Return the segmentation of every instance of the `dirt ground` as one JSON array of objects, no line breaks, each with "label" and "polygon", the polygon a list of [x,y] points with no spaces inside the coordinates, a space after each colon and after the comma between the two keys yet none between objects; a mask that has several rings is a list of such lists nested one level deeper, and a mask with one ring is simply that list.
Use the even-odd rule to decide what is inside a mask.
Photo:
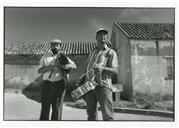
[{"label": "dirt ground", "polygon": [[[122,99],[118,102],[113,104],[115,105],[113,106],[120,108],[129,108],[144,109],[151,110],[168,111],[173,112],[174,110],[174,102],[173,104],[174,99],[172,95],[165,95],[163,96],[159,94],[154,94],[150,95],[144,94],[135,94],[133,98],[133,101],[129,101],[131,102]],[[13,79],[6,80],[5,83],[5,91],[8,92],[21,92],[27,97],[38,102],[40,102],[40,85],[39,83],[40,79],[38,79],[31,84],[29,86],[28,84],[24,79],[22,80],[19,78],[11,78]],[[73,89],[74,91],[74,88],[75,82],[72,81],[68,87],[67,85],[67,94],[65,100],[67,102],[74,102],[74,100],[72,99],[70,94]],[[85,103],[79,100],[74,105],[74,103],[69,105],[73,105],[73,107],[78,107],[82,108],[85,107]]]},{"label": "dirt ground", "polygon": [[[4,95],[4,120],[37,120],[39,119],[40,109],[41,107],[40,102],[37,101],[29,98],[23,94],[22,93],[18,93],[6,92]],[[124,121],[129,120],[134,121],[132,120],[145,121],[149,121],[147,120],[154,121],[173,121],[173,118],[167,117],[154,116],[144,115],[135,114],[125,113],[115,113],[114,118],[115,116],[115,120],[119,121],[123,120]],[[73,107],[67,106],[67,103],[70,103],[65,101],[63,109],[63,113],[62,120],[67,120],[78,121],[87,120],[87,118],[86,109],[80,109]],[[102,116],[100,111],[98,112],[99,118],[99,120],[102,120]]]}]

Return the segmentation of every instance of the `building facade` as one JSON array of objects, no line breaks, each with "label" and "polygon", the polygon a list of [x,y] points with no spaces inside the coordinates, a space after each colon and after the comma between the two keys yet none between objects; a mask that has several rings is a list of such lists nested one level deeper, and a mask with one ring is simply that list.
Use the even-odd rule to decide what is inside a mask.
[{"label": "building facade", "polygon": [[[5,74],[5,80],[13,79],[24,80],[26,84],[29,84],[39,78],[40,74],[37,73],[39,61],[43,54],[50,52],[50,45],[49,43],[29,42],[10,42],[5,49],[4,62],[5,62],[4,66]],[[72,59],[76,64],[78,68],[77,70],[72,70],[70,74],[70,79],[71,81],[75,80],[79,80],[79,77],[84,73],[85,69],[85,64],[88,54],[96,47],[96,43],[90,42],[77,42],[73,43],[67,42],[63,42],[60,51],[66,53],[70,59]]]},{"label": "building facade", "polygon": [[133,96],[137,93],[142,93],[151,95],[157,93],[161,95],[173,95],[174,83],[174,24],[164,23],[124,23],[114,22],[112,31],[111,40],[112,46],[117,52],[120,70],[119,69],[118,82],[123,85],[123,99],[131,100]]}]

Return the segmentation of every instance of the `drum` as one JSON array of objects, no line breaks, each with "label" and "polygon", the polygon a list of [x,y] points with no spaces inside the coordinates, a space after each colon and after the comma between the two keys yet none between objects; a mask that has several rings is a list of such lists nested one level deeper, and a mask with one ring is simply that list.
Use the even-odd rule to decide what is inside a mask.
[{"label": "drum", "polygon": [[91,90],[92,90],[96,87],[97,83],[94,81],[89,81],[84,84],[80,86],[76,89],[72,91],[71,95],[73,99],[77,100],[78,99],[85,94]]}]

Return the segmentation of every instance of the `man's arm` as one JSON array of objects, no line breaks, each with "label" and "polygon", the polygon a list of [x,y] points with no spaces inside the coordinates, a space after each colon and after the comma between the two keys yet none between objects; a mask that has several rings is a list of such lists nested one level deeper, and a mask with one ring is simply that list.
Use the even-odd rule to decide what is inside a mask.
[{"label": "man's arm", "polygon": [[43,66],[38,69],[38,73],[42,74],[48,71],[52,71],[53,70],[55,66],[53,65],[49,65],[47,66]]},{"label": "man's arm", "polygon": [[100,72],[106,72],[110,74],[118,74],[118,68],[116,67],[108,67],[99,65],[95,65],[97,66],[94,66],[94,69]]},{"label": "man's arm", "polygon": [[105,66],[104,71],[109,73],[112,74],[118,74],[118,68],[112,68],[106,67]]},{"label": "man's arm", "polygon": [[64,69],[76,69],[77,67],[75,63],[70,59],[68,57],[69,64],[66,64],[64,67]]},{"label": "man's arm", "polygon": [[114,51],[113,50],[110,54],[110,67],[103,66],[99,65],[94,66],[94,69],[100,71],[100,72],[104,72],[108,73],[112,75],[113,74],[118,74],[118,69],[119,69],[118,65],[118,61],[116,52]]},{"label": "man's arm", "polygon": [[54,66],[52,65],[45,66],[44,60],[46,57],[47,56],[43,55],[39,62],[39,67],[38,71],[37,69],[38,73],[42,74],[48,71],[52,71],[54,68]]}]

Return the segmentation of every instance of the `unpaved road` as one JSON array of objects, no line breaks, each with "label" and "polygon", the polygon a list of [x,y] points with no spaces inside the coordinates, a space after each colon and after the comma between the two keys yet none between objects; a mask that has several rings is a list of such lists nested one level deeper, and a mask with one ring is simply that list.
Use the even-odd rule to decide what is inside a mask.
[{"label": "unpaved road", "polygon": [[[28,98],[24,95],[19,93],[5,93],[4,96],[4,120],[38,120],[39,118],[40,110],[41,106],[40,103],[37,102]],[[172,121],[173,119],[174,118],[156,116],[142,115],[133,114],[123,113],[115,113],[115,120],[123,120],[121,121],[128,120],[136,120],[140,121],[141,120],[160,121]],[[78,121],[85,120],[87,119],[86,110],[84,109],[80,109],[69,107],[64,105],[62,120],[67,120]],[[99,110],[99,120],[102,120],[101,112]]]}]

